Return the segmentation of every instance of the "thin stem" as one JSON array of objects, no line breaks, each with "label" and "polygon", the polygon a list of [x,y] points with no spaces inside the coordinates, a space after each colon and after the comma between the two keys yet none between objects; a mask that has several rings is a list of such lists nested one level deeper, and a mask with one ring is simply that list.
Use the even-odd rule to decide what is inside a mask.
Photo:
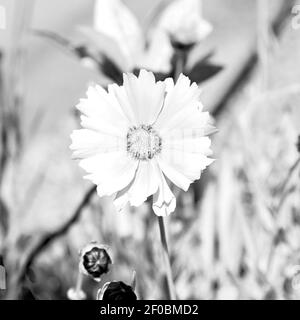
[{"label": "thin stem", "polygon": [[133,270],[131,282],[131,286],[133,291],[135,290],[136,286],[136,272],[137,271]]},{"label": "thin stem", "polygon": [[76,285],[75,290],[78,295],[80,295],[80,294],[82,290],[83,278],[83,274],[79,271],[78,273]]},{"label": "thin stem", "polygon": [[84,291],[82,290],[83,280],[83,275],[80,270],[80,268],[79,267],[77,278],[76,285],[74,288],[70,288],[67,293],[67,296],[69,300],[84,300],[86,299],[86,295]]},{"label": "thin stem", "polygon": [[268,85],[269,71],[269,46],[270,44],[268,15],[269,11],[268,9],[269,5],[268,0],[257,0],[257,47],[259,60],[261,68],[261,86],[263,90],[266,90]]},{"label": "thin stem", "polygon": [[[288,185],[289,185],[290,181],[299,165],[300,165],[300,158],[298,158],[289,170],[287,175],[281,186],[280,190],[281,196],[278,204],[276,208],[275,209],[276,218],[280,225],[281,217],[281,209],[289,193],[287,189]],[[276,242],[276,238],[280,235],[281,229],[277,230],[279,231],[276,231],[272,245],[270,249],[267,266],[267,271],[269,272],[273,262],[277,248],[281,240],[277,241]]]},{"label": "thin stem", "polygon": [[164,222],[163,217],[158,216],[158,222],[160,231],[160,235],[162,248],[163,256],[165,267],[165,274],[167,282],[168,294],[168,300],[176,300],[176,296],[175,287],[173,280],[171,265],[169,255],[167,240],[166,235]]},{"label": "thin stem", "polygon": [[281,197],[277,207],[277,212],[278,214],[284,202],[288,192],[286,189],[294,173],[300,164],[300,159],[299,157],[290,169],[286,177],[286,178],[283,183],[281,189]]},{"label": "thin stem", "polygon": [[186,57],[185,59],[185,52],[182,51],[184,50],[177,50],[176,59],[175,67],[174,78],[175,83],[178,79],[181,73],[184,71]]}]

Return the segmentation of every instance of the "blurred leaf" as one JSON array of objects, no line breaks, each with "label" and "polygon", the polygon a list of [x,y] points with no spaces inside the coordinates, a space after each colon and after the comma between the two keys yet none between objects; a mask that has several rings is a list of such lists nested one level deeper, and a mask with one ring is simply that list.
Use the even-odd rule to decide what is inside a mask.
[{"label": "blurred leaf", "polygon": [[154,73],[156,81],[163,81],[167,78],[171,76],[170,74],[158,73]]},{"label": "blurred leaf", "polygon": [[49,40],[58,45],[69,52],[75,53],[75,50],[76,46],[72,45],[72,43],[67,39],[59,35],[54,32],[46,30],[40,30],[34,29],[33,32],[33,34],[44,38]]},{"label": "blurred leaf", "polygon": [[[98,49],[96,51],[92,49],[85,45],[75,45],[70,41],[51,31],[39,30],[34,30],[34,33],[38,35],[46,38],[52,41],[68,52],[74,55],[78,58],[86,65],[91,66],[91,63],[94,63],[96,69],[98,68],[103,74],[118,84],[122,84],[122,72],[120,68],[107,54],[99,52]],[[89,30],[83,29],[87,32]],[[85,59],[91,59],[88,61]]]},{"label": "blurred leaf", "polygon": [[[166,78],[171,77],[171,74],[168,73],[168,74],[156,72],[154,72],[155,80],[158,81],[164,81]],[[135,68],[133,71],[134,75],[138,76],[140,72],[141,69]]]},{"label": "blurred leaf", "polygon": [[23,286],[19,295],[18,299],[21,300],[37,300],[30,289],[26,287]]},{"label": "blurred leaf", "polygon": [[49,40],[57,45],[66,52],[76,56],[78,58],[82,60],[88,58],[89,58],[97,64],[101,63],[100,62],[100,56],[97,60],[97,56],[93,55],[93,54],[89,49],[87,46],[80,44],[82,45],[77,45],[73,43],[69,40],[51,31],[45,30],[33,30],[34,34],[35,34]]},{"label": "blurred leaf", "polygon": [[9,226],[9,213],[7,208],[4,202],[0,199],[0,225],[2,229],[4,237],[7,234]]},{"label": "blurred leaf", "polygon": [[[210,59],[214,54],[213,50],[203,57],[193,67],[189,69],[184,70],[184,74],[190,78],[192,82],[199,84],[218,74],[219,72],[223,70],[223,66],[215,64],[211,62],[210,63]],[[169,77],[174,78],[175,74],[176,62],[176,52],[172,59],[172,70],[168,73],[154,72],[155,77],[156,81],[162,81]],[[140,69],[136,69],[133,71],[135,75],[139,74]],[[187,57],[186,55],[185,60],[186,64]]]},{"label": "blurred leaf", "polygon": [[30,267],[27,271],[27,277],[30,282],[35,283],[36,281],[36,275],[33,269],[31,268]]},{"label": "blurred leaf", "polygon": [[195,82],[198,84],[205,81],[219,73],[219,72],[223,70],[223,66],[211,63],[212,62],[207,61],[207,59],[204,59],[197,63],[190,71],[184,73],[191,79],[191,81]]},{"label": "blurred leaf", "polygon": [[102,62],[100,65],[100,68],[103,73],[104,74],[109,78],[118,84],[121,85],[123,81],[123,74],[119,67],[109,58],[105,55],[103,55]]},{"label": "blurred leaf", "polygon": [[16,244],[16,248],[21,252],[25,250],[29,245],[33,239],[33,236],[28,234],[21,234],[17,240]]},{"label": "blurred leaf", "polygon": [[98,52],[109,58],[122,70],[126,70],[126,66],[124,65],[125,61],[124,62],[124,57],[117,43],[111,38],[102,33],[101,33],[90,27],[84,26],[80,26],[78,29],[82,34],[87,42],[87,45],[90,49]]}]

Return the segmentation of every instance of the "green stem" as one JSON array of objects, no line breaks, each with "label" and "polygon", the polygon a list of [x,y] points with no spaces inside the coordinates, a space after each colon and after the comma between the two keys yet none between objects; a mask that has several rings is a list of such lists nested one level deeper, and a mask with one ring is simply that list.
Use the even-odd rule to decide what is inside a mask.
[{"label": "green stem", "polygon": [[169,255],[167,240],[166,235],[165,226],[163,217],[158,216],[158,222],[160,231],[160,235],[162,248],[163,257],[165,266],[165,274],[167,282],[168,296],[168,300],[176,300],[176,296],[175,287],[173,280],[171,265]]}]

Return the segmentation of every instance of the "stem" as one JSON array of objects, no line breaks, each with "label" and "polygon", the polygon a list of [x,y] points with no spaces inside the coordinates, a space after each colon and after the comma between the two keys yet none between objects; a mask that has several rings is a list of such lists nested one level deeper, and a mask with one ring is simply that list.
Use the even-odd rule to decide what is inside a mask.
[{"label": "stem", "polygon": [[80,293],[82,290],[83,278],[83,274],[79,271],[78,273],[76,285],[75,290],[78,295],[80,295]]},{"label": "stem", "polygon": [[183,72],[185,64],[186,57],[185,56],[185,52],[182,51],[184,50],[177,50],[176,59],[175,67],[174,78],[175,83],[178,79],[181,73]]},{"label": "stem", "polygon": [[136,285],[136,271],[134,270],[132,274],[131,286],[133,290],[134,291],[135,291]]},{"label": "stem", "polygon": [[293,175],[300,163],[300,158],[298,158],[294,164],[293,164],[288,173],[285,180],[284,181],[281,188],[281,193],[282,195],[277,207],[277,212],[279,212],[283,203],[285,199],[287,190],[286,189]]},{"label": "stem", "polygon": [[176,300],[176,296],[175,287],[173,280],[172,273],[171,265],[169,255],[168,246],[166,236],[164,221],[163,217],[159,216],[158,218],[158,222],[160,231],[160,235],[162,248],[163,256],[165,267],[165,274],[167,282],[168,294],[168,300]]},{"label": "stem", "polygon": [[269,29],[268,12],[269,4],[268,0],[257,0],[257,48],[258,54],[261,70],[261,86],[262,90],[268,89],[269,67],[269,48],[270,44]]},{"label": "stem", "polygon": [[[287,189],[287,187],[296,170],[300,164],[300,159],[299,157],[289,170],[287,175],[280,189],[281,195],[279,202],[276,208],[275,209],[276,218],[280,225],[281,218],[281,215],[285,213],[281,213],[281,209],[289,193]],[[276,250],[280,242],[281,241],[273,241],[272,247],[271,247],[268,259],[267,267],[267,271],[269,272],[272,265]],[[274,240],[278,237],[278,233],[281,231],[276,231],[276,232],[274,236]]]},{"label": "stem", "polygon": [[67,293],[67,296],[69,300],[84,300],[86,299],[86,295],[84,291],[82,289],[83,279],[83,275],[80,270],[80,268],[79,267],[78,272],[77,279],[75,288],[70,288]]}]

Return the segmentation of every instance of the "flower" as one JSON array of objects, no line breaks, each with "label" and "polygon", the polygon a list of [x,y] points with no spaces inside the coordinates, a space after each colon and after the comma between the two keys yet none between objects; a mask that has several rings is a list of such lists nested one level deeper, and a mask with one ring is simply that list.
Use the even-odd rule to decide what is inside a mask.
[{"label": "flower", "polygon": [[183,45],[190,45],[198,43],[206,38],[212,31],[212,25],[202,17],[201,0],[176,0],[171,3],[161,15],[160,20],[158,24],[160,28],[164,29],[170,36],[173,43],[177,43]]},{"label": "flower", "polygon": [[137,19],[125,4],[120,0],[96,0],[94,10],[94,29],[97,33],[101,46],[101,50],[108,54],[121,69],[126,72],[131,72],[143,68],[161,74],[170,74],[173,67],[172,62],[174,55],[174,49],[181,48],[190,48],[204,39],[209,35],[212,30],[212,25],[202,17],[201,0],[182,0],[170,1],[170,4],[161,4],[156,7],[155,13],[151,20],[151,27],[145,32],[144,32]]},{"label": "flower", "polygon": [[100,34],[113,41],[114,55],[115,59],[117,50],[121,58],[117,59],[122,65],[124,71],[132,71],[136,68],[142,67],[157,72],[168,72],[171,67],[171,60],[173,53],[167,34],[161,30],[154,28],[148,35],[147,40],[138,21],[128,8],[119,0],[98,0],[95,2],[94,17],[94,29]]},{"label": "flower", "polygon": [[135,207],[141,205],[149,196],[153,195],[153,211],[160,216],[167,215],[174,211],[176,206],[176,200],[166,181],[166,177],[181,189],[187,191],[191,183],[200,178],[201,172],[214,161],[208,157],[212,153],[210,149],[211,141],[207,135],[211,132],[212,128],[209,124],[209,113],[202,111],[202,105],[199,99],[200,91],[196,83],[191,83],[188,77],[181,74],[176,84],[169,78],[162,82],[156,82],[153,73],[141,70],[138,77],[132,74],[124,74],[122,87],[115,84],[108,85],[108,92],[98,85],[90,86],[87,92],[87,99],[82,99],[76,107],[82,112],[81,121],[82,129],[76,130],[71,134],[72,143],[70,147],[73,151],[73,157],[80,160],[79,165],[89,174],[84,177],[97,185],[98,196],[114,195],[114,204],[120,212],[128,202]]},{"label": "flower", "polygon": [[98,292],[97,296],[97,300],[110,301],[133,301],[137,300],[137,298],[135,293],[132,287],[128,285],[121,281],[113,281],[111,282],[107,282]]},{"label": "flower", "polygon": [[95,242],[91,242],[91,243],[87,245],[81,250],[80,255],[80,259],[79,268],[82,273],[89,276],[93,277],[97,281],[101,281],[101,276],[109,271],[112,261],[108,253],[109,247],[105,245],[99,244]]}]

